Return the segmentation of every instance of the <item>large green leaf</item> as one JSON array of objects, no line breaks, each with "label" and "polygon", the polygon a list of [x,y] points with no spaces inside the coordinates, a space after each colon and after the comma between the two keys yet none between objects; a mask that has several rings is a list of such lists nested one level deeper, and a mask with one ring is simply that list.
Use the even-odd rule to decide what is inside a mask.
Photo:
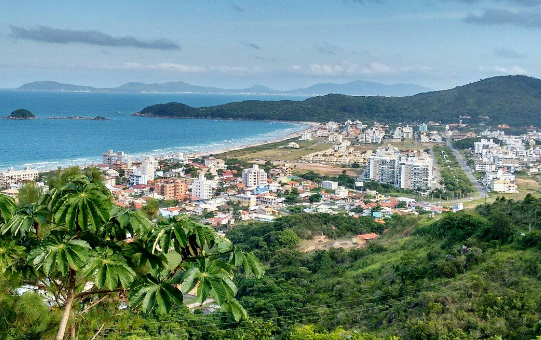
[{"label": "large green leaf", "polygon": [[6,223],[8,221],[15,215],[17,208],[16,204],[13,198],[10,197],[2,194],[0,194],[0,224]]},{"label": "large green leaf", "polygon": [[156,282],[152,280],[146,280],[144,283],[136,287],[130,291],[130,297],[129,299],[131,308],[139,308],[146,313],[152,311],[155,307],[158,313],[164,314],[168,313],[174,304],[182,304],[183,298],[181,291],[168,281],[160,282]]},{"label": "large green leaf", "polygon": [[182,252],[182,248],[186,247],[188,240],[186,234],[184,230],[180,224],[176,222],[170,222],[166,223],[160,223],[157,227],[154,232],[154,242],[152,251],[156,252],[158,244],[160,247],[162,252],[166,254],[170,251],[172,247],[180,254]]},{"label": "large green leaf", "polygon": [[41,246],[31,251],[28,257],[28,262],[37,268],[41,268],[46,275],[50,274],[54,271],[58,271],[64,276],[70,268],[78,272],[90,257],[90,247],[86,241],[74,239],[73,240],[65,239],[57,232],[50,234],[41,244]]},{"label": "large green leaf", "polygon": [[94,282],[97,288],[106,288],[110,290],[116,289],[119,285],[123,288],[128,288],[134,280],[136,276],[135,272],[121,255],[113,253],[111,250],[103,250],[91,258],[88,263],[84,268],[84,273],[86,276],[94,278]]},{"label": "large green leaf", "polygon": [[111,198],[102,192],[101,187],[83,180],[71,181],[61,189],[60,193],[56,192],[53,194],[57,196],[52,207],[52,211],[54,214],[54,219],[57,224],[65,224],[71,230],[86,230],[90,229],[94,231],[99,230],[101,226],[109,220],[109,213],[111,206]]}]

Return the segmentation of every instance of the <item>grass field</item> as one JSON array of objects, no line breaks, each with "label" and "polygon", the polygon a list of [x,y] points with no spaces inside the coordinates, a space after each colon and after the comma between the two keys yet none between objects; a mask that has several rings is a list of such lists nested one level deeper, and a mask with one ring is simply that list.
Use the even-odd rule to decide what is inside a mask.
[{"label": "grass field", "polygon": [[[311,141],[299,141],[297,137],[280,142],[261,145],[252,147],[248,147],[243,149],[230,151],[219,155],[222,158],[237,158],[248,161],[261,160],[259,159],[274,161],[292,161],[300,159],[303,156],[315,152],[326,150],[332,147],[332,144],[327,143],[323,143],[324,138],[317,138]],[[285,147],[291,142],[299,143],[299,149],[293,149]]]}]

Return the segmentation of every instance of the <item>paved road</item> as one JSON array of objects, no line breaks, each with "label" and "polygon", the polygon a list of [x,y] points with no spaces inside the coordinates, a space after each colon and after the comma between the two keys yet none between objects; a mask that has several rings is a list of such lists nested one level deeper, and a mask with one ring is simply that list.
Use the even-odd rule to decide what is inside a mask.
[{"label": "paved road", "polygon": [[464,158],[460,152],[454,148],[451,142],[447,139],[446,143],[448,147],[452,150],[457,160],[475,188],[478,193],[471,198],[475,199],[487,196],[488,195],[486,189],[482,184],[477,181],[473,175],[471,168],[467,164]]}]

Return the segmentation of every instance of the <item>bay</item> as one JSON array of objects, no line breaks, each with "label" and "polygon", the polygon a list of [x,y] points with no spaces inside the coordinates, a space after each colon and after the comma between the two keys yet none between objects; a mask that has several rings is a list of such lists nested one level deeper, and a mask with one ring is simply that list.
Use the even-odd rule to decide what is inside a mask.
[{"label": "bay", "polygon": [[[27,120],[0,119],[0,171],[10,167],[21,168],[25,166],[40,169],[53,169],[60,166],[100,163],[102,153],[109,149],[124,151],[140,158],[150,154],[163,154],[173,152],[196,152],[213,150],[256,143],[281,137],[305,128],[302,124],[283,122],[196,119],[162,119],[131,116],[149,105],[174,101],[197,107],[217,105],[232,102],[255,99],[266,100],[302,100],[306,97],[252,95],[176,94],[117,94],[95,93],[45,92],[30,92],[3,90],[0,94],[0,116],[8,116],[13,110],[21,108],[28,109],[36,115],[39,119]],[[93,118],[100,115],[109,119],[105,121],[58,119],[45,119],[49,117],[69,117],[78,116]]]}]

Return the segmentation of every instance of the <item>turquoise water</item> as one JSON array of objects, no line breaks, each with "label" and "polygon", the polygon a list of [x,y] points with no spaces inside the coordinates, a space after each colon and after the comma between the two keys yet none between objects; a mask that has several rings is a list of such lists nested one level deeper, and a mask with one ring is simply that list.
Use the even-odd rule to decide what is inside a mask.
[{"label": "turquoise water", "polygon": [[[303,125],[281,122],[217,120],[205,119],[161,119],[142,117],[137,117],[130,115],[149,105],[174,101],[180,102],[196,107],[207,106],[252,99],[275,100],[287,99],[294,100],[305,99],[300,97],[260,96],[248,95],[140,94],[107,94],[83,93],[38,92],[0,91],[0,116],[7,116],[15,109],[24,108],[33,112],[39,118],[32,120],[16,120],[0,119],[0,171],[10,167],[21,168],[26,165],[39,169],[50,169],[62,166],[98,163],[101,159],[101,154],[109,149],[125,151],[137,157],[142,157],[149,154],[163,154],[180,151],[189,152],[213,150],[259,142],[283,136],[303,128]],[[103,116],[111,119],[107,121],[75,120],[56,120],[43,118],[59,116],[79,116],[90,117]]]}]

